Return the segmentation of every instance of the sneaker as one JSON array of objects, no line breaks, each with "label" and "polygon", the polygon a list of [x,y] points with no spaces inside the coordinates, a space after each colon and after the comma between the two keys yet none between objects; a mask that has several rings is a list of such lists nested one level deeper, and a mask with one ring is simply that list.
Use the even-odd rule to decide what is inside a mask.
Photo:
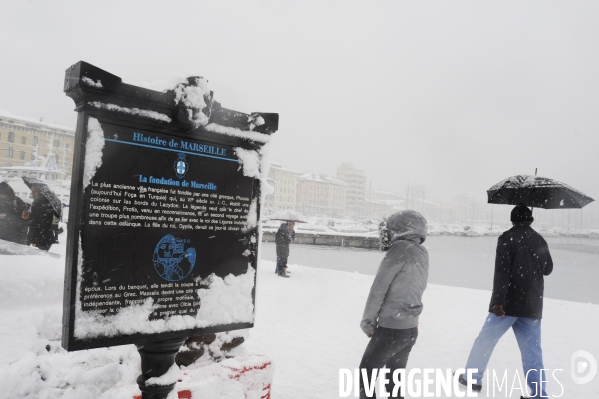
[{"label": "sneaker", "polygon": [[[473,383],[472,386],[472,391],[475,392],[480,392],[482,389],[482,385]],[[469,386],[468,385],[468,383],[464,378],[462,373],[459,377],[459,383],[465,387]]]}]

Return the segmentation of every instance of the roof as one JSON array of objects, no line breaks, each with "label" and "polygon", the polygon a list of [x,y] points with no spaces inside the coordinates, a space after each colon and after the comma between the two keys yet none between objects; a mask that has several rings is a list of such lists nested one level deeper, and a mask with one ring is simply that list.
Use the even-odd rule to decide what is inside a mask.
[{"label": "roof", "polygon": [[0,118],[4,120],[4,118],[16,121],[32,124],[36,125],[29,127],[34,127],[40,129],[58,129],[67,131],[74,134],[74,127],[69,127],[52,123],[42,122],[36,119],[32,118],[15,115],[6,110],[0,109]]},{"label": "roof", "polygon": [[343,181],[324,175],[322,174],[308,173],[301,176],[299,180],[306,180],[324,183],[327,184],[331,184],[343,186],[347,185],[347,183]]}]

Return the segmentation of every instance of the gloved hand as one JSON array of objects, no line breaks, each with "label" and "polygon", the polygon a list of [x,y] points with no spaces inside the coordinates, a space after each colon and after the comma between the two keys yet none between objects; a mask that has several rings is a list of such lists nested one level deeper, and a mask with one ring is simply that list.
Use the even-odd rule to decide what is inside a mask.
[{"label": "gloved hand", "polygon": [[377,326],[376,322],[371,321],[371,320],[366,319],[361,321],[360,326],[363,331],[369,338],[373,336]]}]

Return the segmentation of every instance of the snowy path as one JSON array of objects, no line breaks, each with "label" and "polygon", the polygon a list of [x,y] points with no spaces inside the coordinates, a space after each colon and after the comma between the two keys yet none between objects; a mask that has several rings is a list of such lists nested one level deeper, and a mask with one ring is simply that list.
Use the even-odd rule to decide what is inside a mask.
[{"label": "snowy path", "polygon": [[[338,398],[339,368],[356,369],[368,340],[357,326],[373,276],[290,264],[293,278],[283,279],[273,274],[274,262],[262,261],[259,269],[256,304],[256,324],[245,347],[251,351],[264,354],[272,358],[276,367],[272,399]],[[0,398],[26,398],[128,399],[139,369],[139,358],[134,347],[127,346],[68,353],[59,348],[62,303],[63,260],[35,256],[0,256]],[[425,309],[420,321],[420,335],[410,358],[409,368],[463,368],[468,351],[484,320],[490,292],[486,291],[435,285],[429,285],[424,298]],[[575,350],[585,350],[599,358],[599,342],[595,339],[599,328],[599,306],[548,299],[545,303],[543,334],[546,368],[565,370],[557,375],[565,389],[565,398],[599,398],[599,377],[585,385],[575,385],[570,378],[570,358]],[[512,334],[508,332],[497,348],[489,365],[499,373],[508,368],[510,377],[520,367],[518,349]],[[552,379],[548,386],[549,393],[559,395],[560,387]]]},{"label": "snowy path", "polygon": [[[274,399],[309,398],[338,398],[339,368],[353,369],[357,367],[368,341],[359,328],[362,311],[373,276],[291,265],[292,277],[286,280],[273,274],[274,262],[262,261],[258,277],[258,297],[256,307],[256,325],[250,334],[249,347],[275,359]],[[484,321],[491,292],[479,290],[433,285],[429,285],[423,299],[425,309],[420,321],[418,342],[412,352],[408,367],[454,369],[463,367],[472,344]],[[565,370],[555,373],[565,390],[564,398],[599,397],[599,376],[586,385],[574,385],[570,376],[571,354],[577,350],[586,350],[599,358],[599,342],[595,339],[599,326],[599,306],[547,299],[545,305],[543,336],[545,368]],[[510,381],[516,369],[521,370],[519,350],[512,333],[508,332],[496,348],[489,367],[495,369],[498,375],[507,369]],[[548,384],[548,395],[559,395],[562,389],[554,380]]]}]

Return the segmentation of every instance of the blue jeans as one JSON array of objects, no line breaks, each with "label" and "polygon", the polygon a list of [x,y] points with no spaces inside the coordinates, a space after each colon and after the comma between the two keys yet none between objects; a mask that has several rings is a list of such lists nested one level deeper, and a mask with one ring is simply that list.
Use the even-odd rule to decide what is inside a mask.
[{"label": "blue jeans", "polygon": [[510,327],[513,329],[521,354],[523,369],[526,376],[526,381],[531,391],[531,398],[547,397],[545,390],[545,383],[541,384],[541,380],[546,380],[543,364],[541,344],[541,319],[507,316],[499,317],[490,312],[483,327],[473,345],[465,369],[478,369],[478,372],[472,374],[473,378],[472,383],[482,385],[483,376],[494,348],[499,340]]}]

